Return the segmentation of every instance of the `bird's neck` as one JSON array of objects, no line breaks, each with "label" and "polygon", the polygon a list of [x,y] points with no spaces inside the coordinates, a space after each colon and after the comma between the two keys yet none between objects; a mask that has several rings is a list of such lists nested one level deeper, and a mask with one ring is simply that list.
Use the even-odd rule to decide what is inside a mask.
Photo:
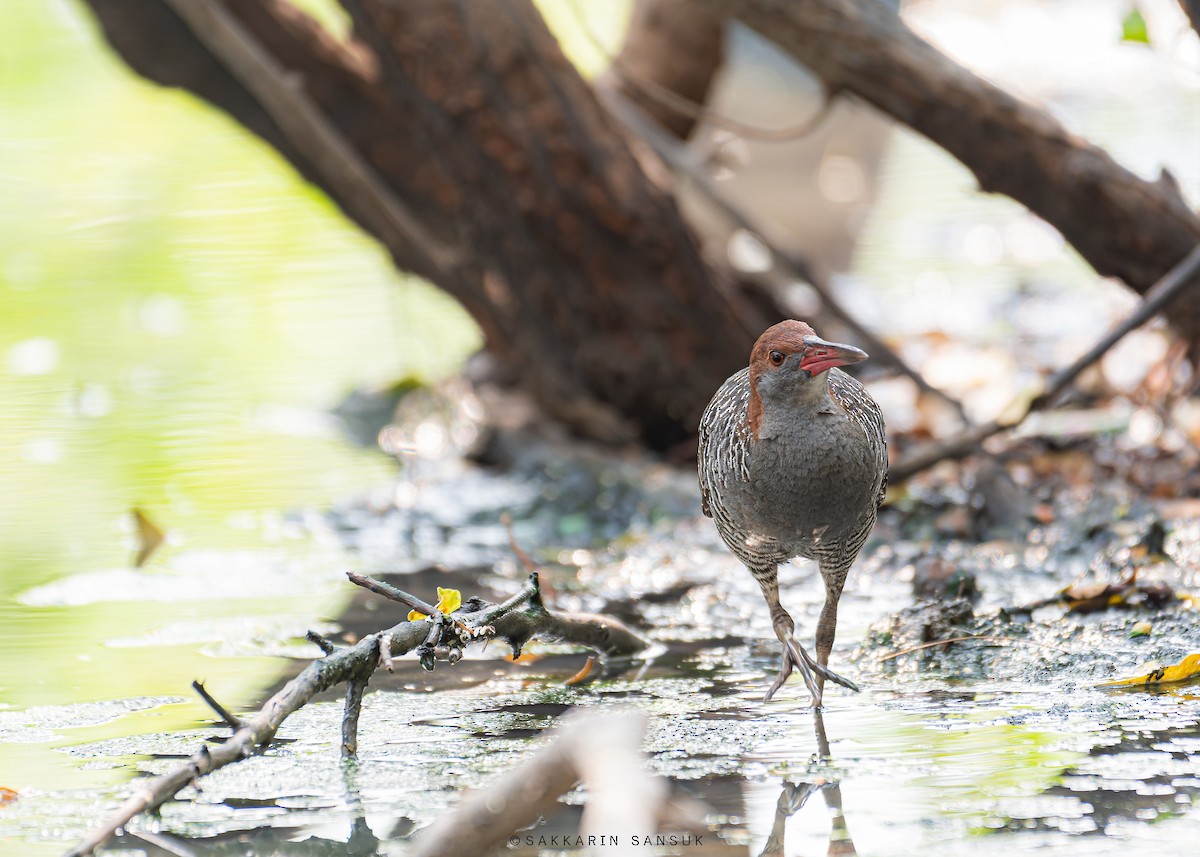
[{"label": "bird's neck", "polygon": [[818,413],[832,405],[829,389],[829,372],[825,371],[807,383],[791,386],[782,396],[778,390],[765,398],[761,395],[757,383],[751,383],[750,397],[747,410],[747,425],[755,439],[775,437],[782,433],[797,430],[805,415]]}]

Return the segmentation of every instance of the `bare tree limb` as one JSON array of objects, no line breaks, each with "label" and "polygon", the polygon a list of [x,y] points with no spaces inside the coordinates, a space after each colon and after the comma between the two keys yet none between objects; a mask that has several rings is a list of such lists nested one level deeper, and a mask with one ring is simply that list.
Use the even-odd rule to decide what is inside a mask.
[{"label": "bare tree limb", "polygon": [[[739,19],[781,47],[821,78],[828,89],[853,94],[929,138],[973,171],[984,191],[1008,194],[1055,227],[1101,275],[1118,277],[1143,295],[1200,241],[1200,219],[1188,206],[1171,181],[1146,182],[1116,162],[1108,153],[1069,131],[1048,112],[1020,100],[954,62],[910,30],[893,8],[876,0],[811,0],[784,4],[773,0],[706,0],[714,8]],[[1200,346],[1200,293],[1181,299],[1169,322],[1196,348]]]},{"label": "bare tree limb", "polygon": [[889,481],[896,484],[944,460],[954,460],[971,454],[988,438],[1019,425],[1032,413],[1052,407],[1058,398],[1078,377],[1083,371],[1096,362],[1126,335],[1169,307],[1184,294],[1200,292],[1200,243],[1173,268],[1148,292],[1135,310],[1071,364],[1055,373],[1035,390],[1026,392],[997,418],[940,441],[933,442],[905,456],[889,471]]}]

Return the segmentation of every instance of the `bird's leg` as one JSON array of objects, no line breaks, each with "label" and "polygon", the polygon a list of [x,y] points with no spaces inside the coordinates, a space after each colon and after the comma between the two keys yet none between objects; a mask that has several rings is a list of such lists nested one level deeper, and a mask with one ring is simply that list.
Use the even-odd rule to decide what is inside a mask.
[{"label": "bird's leg", "polygon": [[849,571],[844,569],[828,572],[822,568],[822,575],[826,590],[826,599],[818,623],[816,638],[817,661],[820,669],[816,669],[818,687],[823,688],[825,678],[857,692],[859,688],[855,683],[828,670],[827,666],[835,638],[839,600]]},{"label": "bird's leg", "polygon": [[813,668],[814,660],[793,637],[794,623],[789,614],[777,602],[771,606],[774,630],[783,647],[780,671],[775,681],[764,696],[764,702],[768,702],[790,676],[794,668],[799,670],[812,697],[814,707],[821,706],[821,686]]},{"label": "bird's leg", "polygon": [[781,603],[779,597],[776,565],[749,569],[759,584],[769,608],[775,633],[783,648],[779,675],[764,697],[764,702],[768,702],[790,676],[794,668],[799,669],[816,707],[820,705],[821,689],[812,667],[816,663],[793,637],[794,621]]},{"label": "bird's leg", "polygon": [[[859,688],[855,683],[829,670],[821,660],[812,657],[794,638],[794,621],[779,600],[777,576],[777,565],[750,567],[761,588],[770,610],[774,630],[783,647],[780,671],[775,681],[764,696],[764,702],[769,701],[790,676],[794,669],[799,670],[812,697],[814,708],[822,704],[823,678],[857,692]],[[828,587],[826,607],[822,614],[822,623],[826,622],[826,612],[832,609],[836,618],[837,599],[841,590],[840,584],[830,606]],[[832,645],[834,623],[830,627],[828,647],[825,653],[825,663],[828,659],[828,650]]]}]

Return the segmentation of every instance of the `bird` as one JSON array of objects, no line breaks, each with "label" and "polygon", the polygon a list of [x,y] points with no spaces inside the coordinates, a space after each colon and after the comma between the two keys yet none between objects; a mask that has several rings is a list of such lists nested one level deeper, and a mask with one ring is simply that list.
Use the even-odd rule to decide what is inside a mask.
[{"label": "bird", "polygon": [[[763,699],[767,703],[795,670],[802,675],[816,709],[821,708],[825,679],[857,692],[858,685],[827,668],[836,630],[839,599],[851,567],[873,527],[886,492],[888,461],[884,420],[880,407],[857,380],[837,367],[866,361],[868,354],[854,346],[825,341],[805,322],[787,319],[764,330],[750,353],[749,365],[729,377],[714,395],[700,419],[697,463],[703,513],[713,519],[722,541],[756,578],[769,608],[775,633],[783,647],[780,672]],[[825,602],[817,624],[815,660],[793,637],[795,622],[779,600],[778,566],[797,556],[817,561],[825,589]]]}]

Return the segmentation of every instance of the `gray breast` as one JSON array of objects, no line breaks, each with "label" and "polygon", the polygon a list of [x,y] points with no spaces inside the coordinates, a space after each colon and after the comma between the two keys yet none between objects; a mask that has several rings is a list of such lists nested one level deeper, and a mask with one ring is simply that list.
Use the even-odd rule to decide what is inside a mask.
[{"label": "gray breast", "polygon": [[829,396],[809,413],[765,415],[759,438],[754,437],[745,424],[750,395],[747,370],[732,375],[713,399],[701,420],[698,465],[705,513],[713,517],[726,544],[749,566],[772,564],[799,554],[835,565],[851,563],[869,532],[885,489],[887,459],[883,422],[877,405],[856,380],[834,368],[829,374]]}]

